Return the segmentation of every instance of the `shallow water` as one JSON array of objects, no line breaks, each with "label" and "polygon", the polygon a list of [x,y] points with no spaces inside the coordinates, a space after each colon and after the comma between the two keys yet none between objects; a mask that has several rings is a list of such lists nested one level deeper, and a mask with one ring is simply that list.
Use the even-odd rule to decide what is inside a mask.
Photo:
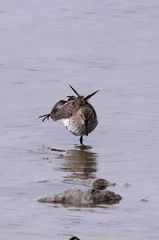
[{"label": "shallow water", "polygon": [[[98,239],[124,240],[159,239],[159,193],[159,147],[159,129],[158,125],[159,111],[159,67],[159,49],[158,40],[159,4],[158,0],[129,1],[119,0],[111,1],[98,0],[67,1],[61,0],[31,1],[19,0],[7,1],[1,0],[0,19],[0,70],[1,74],[0,83],[0,107],[1,111],[0,120],[1,145],[0,158],[1,167],[0,178],[0,204],[1,208],[0,227],[0,233],[1,239],[45,240],[50,239],[67,239],[73,235],[79,236],[81,240]],[[61,122],[47,121],[43,123],[36,117],[50,111],[55,102],[68,95],[72,94],[69,83],[84,95],[99,89],[99,93],[91,99],[91,103],[95,106],[99,119],[98,127],[92,134],[85,138],[86,150],[79,149],[79,139],[67,132]],[[68,184],[65,180],[72,176],[76,179],[102,177],[118,184],[112,189],[124,197],[119,204],[111,206],[101,206],[94,208],[76,208],[45,204],[37,202],[38,197],[48,195],[63,191],[69,188],[85,188],[79,184]]]}]

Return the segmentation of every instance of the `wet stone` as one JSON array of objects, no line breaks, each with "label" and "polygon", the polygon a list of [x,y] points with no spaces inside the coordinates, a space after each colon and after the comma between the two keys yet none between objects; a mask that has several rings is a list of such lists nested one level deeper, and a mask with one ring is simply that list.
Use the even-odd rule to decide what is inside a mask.
[{"label": "wet stone", "polygon": [[68,205],[77,206],[93,206],[97,204],[112,204],[119,203],[119,201],[123,198],[118,194],[117,194],[112,191],[110,191],[106,190],[102,191],[95,189],[91,189],[87,191],[82,191],[78,189],[70,189],[68,190],[67,190],[62,193],[56,194],[53,196],[48,196],[39,198],[38,201],[44,203],[52,203]]},{"label": "wet stone", "polygon": [[145,202],[143,203],[148,202],[148,199],[143,198],[139,201],[141,202]]}]

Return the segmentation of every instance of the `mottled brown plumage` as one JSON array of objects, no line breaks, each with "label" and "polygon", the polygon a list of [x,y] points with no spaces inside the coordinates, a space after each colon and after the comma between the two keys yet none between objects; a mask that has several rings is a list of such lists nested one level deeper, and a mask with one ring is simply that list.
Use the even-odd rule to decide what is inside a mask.
[{"label": "mottled brown plumage", "polygon": [[68,130],[72,133],[77,136],[81,136],[80,139],[80,143],[83,144],[83,137],[84,135],[88,136],[88,134],[94,130],[98,123],[96,113],[94,108],[88,101],[92,96],[98,92],[98,91],[93,92],[93,93],[86,96],[83,96],[79,95],[77,91],[71,86],[70,86],[77,96],[70,96],[66,97],[69,99],[65,100],[61,100],[55,104],[55,105],[51,111],[51,113],[40,116],[39,117],[39,118],[43,118],[42,122],[43,121],[50,118],[50,117],[55,121],[59,120],[63,120],[64,124]]}]

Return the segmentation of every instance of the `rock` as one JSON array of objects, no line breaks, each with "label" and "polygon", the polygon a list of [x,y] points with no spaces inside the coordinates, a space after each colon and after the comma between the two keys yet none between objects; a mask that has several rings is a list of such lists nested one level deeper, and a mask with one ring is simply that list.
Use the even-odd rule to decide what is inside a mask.
[{"label": "rock", "polygon": [[139,201],[141,202],[148,202],[148,200],[144,198]]},{"label": "rock", "polygon": [[110,182],[108,180],[100,178],[96,179],[94,182],[93,180],[92,187],[93,189],[102,190],[106,189],[110,184]]},{"label": "rock", "polygon": [[125,182],[124,187],[129,188],[131,185],[132,184],[126,183]]},{"label": "rock", "polygon": [[112,191],[107,191],[109,190],[103,191],[99,191],[95,189],[93,189],[92,192],[93,200],[94,204],[114,204],[119,202],[122,198],[119,194],[117,194]]},{"label": "rock", "polygon": [[42,197],[38,199],[39,202],[46,203],[55,203],[67,205],[78,206],[92,206],[98,204],[112,204],[119,203],[119,202],[122,198],[119,194],[115,194],[114,192],[106,190],[104,191],[100,191],[96,189],[91,189],[87,191],[82,191],[78,189],[70,189],[63,192],[64,193],[55,194],[54,196]]}]

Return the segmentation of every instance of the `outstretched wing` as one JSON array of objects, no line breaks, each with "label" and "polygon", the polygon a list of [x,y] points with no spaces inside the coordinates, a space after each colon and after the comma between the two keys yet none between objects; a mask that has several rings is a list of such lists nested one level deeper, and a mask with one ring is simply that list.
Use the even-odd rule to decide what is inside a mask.
[{"label": "outstretched wing", "polygon": [[42,121],[42,122],[46,120],[46,119],[49,120],[50,116],[53,120],[57,120],[59,119],[54,119],[54,115],[56,115],[56,114],[61,107],[66,103],[68,102],[64,100],[60,100],[60,101],[56,103],[51,112],[52,113],[46,114],[39,116],[39,118],[43,118]]},{"label": "outstretched wing", "polygon": [[55,104],[51,111],[51,113],[47,114],[46,114],[39,116],[39,118],[43,118],[42,121],[42,122],[46,120],[46,119],[49,120],[49,118],[53,118],[51,119],[55,121],[59,120],[69,118],[77,111],[78,106],[76,102],[74,97],[69,97],[68,101],[62,100],[61,100]]},{"label": "outstretched wing", "polygon": [[50,117],[55,121],[62,119],[70,118],[74,113],[76,110],[76,102],[73,100],[64,101],[62,100],[63,101],[61,105],[61,101],[57,102],[53,108],[50,114]]}]

